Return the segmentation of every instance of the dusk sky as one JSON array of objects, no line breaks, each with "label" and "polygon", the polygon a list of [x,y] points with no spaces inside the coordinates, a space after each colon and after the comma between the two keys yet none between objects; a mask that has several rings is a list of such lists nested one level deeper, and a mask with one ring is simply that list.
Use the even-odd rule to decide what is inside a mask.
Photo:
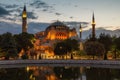
[{"label": "dusk sky", "polygon": [[[94,11],[96,23],[96,27],[99,28],[99,27],[103,27],[107,29],[113,30],[118,29],[120,28],[120,0],[0,0],[0,21],[2,21],[14,23],[21,24],[21,15],[23,8],[24,4],[26,4],[28,15],[28,23],[31,22],[47,22],[51,23],[55,21],[55,20],[66,21],[84,22],[92,23],[91,22],[93,11]],[[88,27],[90,26],[89,24]]]}]

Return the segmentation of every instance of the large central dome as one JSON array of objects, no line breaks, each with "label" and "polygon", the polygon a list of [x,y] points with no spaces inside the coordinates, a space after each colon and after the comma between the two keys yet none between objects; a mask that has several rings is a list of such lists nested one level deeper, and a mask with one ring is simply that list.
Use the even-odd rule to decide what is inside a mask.
[{"label": "large central dome", "polygon": [[64,26],[66,25],[59,21],[57,21],[53,23],[49,26]]},{"label": "large central dome", "polygon": [[54,28],[55,29],[68,29],[68,27],[63,23],[57,20],[57,21],[51,24],[49,24],[51,25],[47,27],[46,30],[46,31]]},{"label": "large central dome", "polygon": [[53,40],[63,40],[71,37],[76,35],[76,30],[74,29],[68,29],[70,28],[63,23],[59,21],[57,21],[51,24],[51,25],[47,27],[45,33],[46,39]]}]

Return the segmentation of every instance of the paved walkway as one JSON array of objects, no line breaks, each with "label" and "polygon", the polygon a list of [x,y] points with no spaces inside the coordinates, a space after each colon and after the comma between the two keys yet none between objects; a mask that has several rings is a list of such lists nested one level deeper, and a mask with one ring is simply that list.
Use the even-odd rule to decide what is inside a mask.
[{"label": "paved walkway", "polygon": [[20,64],[92,64],[105,65],[120,65],[120,61],[116,60],[0,60],[0,65],[7,65]]},{"label": "paved walkway", "polygon": [[33,66],[54,66],[55,67],[56,66],[58,67],[63,66],[61,67],[66,66],[79,67],[83,66],[81,67],[92,67],[107,68],[115,68],[120,69],[120,61],[110,60],[0,60],[0,68],[16,68],[20,67]]}]

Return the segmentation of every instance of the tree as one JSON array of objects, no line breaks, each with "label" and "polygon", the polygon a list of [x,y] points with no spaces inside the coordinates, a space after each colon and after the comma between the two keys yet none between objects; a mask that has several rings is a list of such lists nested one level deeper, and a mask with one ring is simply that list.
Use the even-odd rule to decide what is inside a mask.
[{"label": "tree", "polygon": [[94,39],[91,34],[90,34],[88,38],[87,37],[87,41],[97,41],[97,40],[96,36]]},{"label": "tree", "polygon": [[55,47],[54,52],[56,55],[63,55],[67,54],[67,46],[64,42],[60,42],[58,43],[57,43]]},{"label": "tree", "polygon": [[75,50],[79,50],[79,44],[77,40],[73,39],[67,39],[64,41],[68,47],[68,52],[71,52]]},{"label": "tree", "polygon": [[69,52],[70,53],[74,50],[79,50],[79,45],[77,40],[73,39],[66,39],[66,40],[56,43],[54,50],[54,53],[58,55],[64,55],[68,53]]},{"label": "tree", "polygon": [[25,55],[29,49],[33,47],[34,34],[33,36],[33,34],[29,34],[24,32],[25,33],[17,34],[19,35],[14,35],[15,39],[17,43],[17,48],[19,52],[23,49],[25,51]]},{"label": "tree", "polygon": [[114,42],[116,46],[117,49],[120,50],[120,37],[119,37],[115,39]]},{"label": "tree", "polygon": [[112,39],[110,35],[103,33],[101,33],[98,39],[98,41],[104,45],[105,50],[104,59],[107,59],[107,54],[110,49],[112,45]]},{"label": "tree", "polygon": [[116,59],[117,55],[116,57],[117,54],[116,53],[120,51],[120,37],[116,38],[115,38],[114,42],[113,40],[114,44],[114,56]]},{"label": "tree", "polygon": [[3,50],[0,48],[0,57],[4,57],[5,55],[5,53],[1,51]]},{"label": "tree", "polygon": [[86,42],[84,47],[86,48],[84,48],[87,54],[88,55],[92,55],[94,60],[94,56],[102,56],[103,55],[105,50],[103,45],[102,44],[98,42],[89,41],[87,42]]},{"label": "tree", "polygon": [[11,33],[8,32],[4,34],[3,33],[2,37],[0,45],[1,45],[1,52],[5,57],[5,59],[9,59],[9,57],[16,57],[17,55],[17,51],[16,42]]}]

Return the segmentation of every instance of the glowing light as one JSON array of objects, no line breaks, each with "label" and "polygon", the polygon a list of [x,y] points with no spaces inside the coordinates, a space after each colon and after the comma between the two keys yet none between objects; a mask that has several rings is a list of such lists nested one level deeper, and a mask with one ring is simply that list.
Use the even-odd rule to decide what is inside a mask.
[{"label": "glowing light", "polygon": [[92,22],[92,24],[97,24],[94,22]]},{"label": "glowing light", "polygon": [[28,17],[27,16],[26,12],[23,12],[22,17],[24,18]]},{"label": "glowing light", "polygon": [[78,30],[81,32],[82,32],[82,29]]},{"label": "glowing light", "polygon": [[30,70],[28,66],[26,69],[27,72]]},{"label": "glowing light", "polygon": [[60,74],[60,78],[62,78],[62,74]]}]

